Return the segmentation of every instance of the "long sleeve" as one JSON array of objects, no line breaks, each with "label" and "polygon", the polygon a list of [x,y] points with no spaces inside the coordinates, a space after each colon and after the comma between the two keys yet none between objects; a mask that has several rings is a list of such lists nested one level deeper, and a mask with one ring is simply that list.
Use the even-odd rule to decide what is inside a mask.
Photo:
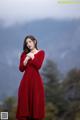
[{"label": "long sleeve", "polygon": [[30,61],[30,65],[31,64],[35,67],[37,68],[35,69],[40,69],[42,65],[45,55],[45,54],[44,50],[41,50],[34,58],[34,59]]},{"label": "long sleeve", "polygon": [[26,66],[24,66],[23,62],[26,56],[27,55],[23,52],[20,57],[19,68],[20,71],[23,72],[25,70]]}]

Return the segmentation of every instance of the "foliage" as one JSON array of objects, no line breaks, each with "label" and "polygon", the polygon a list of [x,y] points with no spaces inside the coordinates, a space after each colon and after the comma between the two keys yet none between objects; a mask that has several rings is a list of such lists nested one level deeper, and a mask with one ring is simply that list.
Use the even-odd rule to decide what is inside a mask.
[{"label": "foliage", "polygon": [[[42,70],[42,74],[45,82],[44,83],[45,92],[46,100],[46,119],[44,120],[80,120],[80,69],[75,68],[68,71],[63,80],[62,81],[60,75],[61,75],[60,71],[58,69],[57,64],[53,61],[49,59],[47,61],[46,59],[46,64],[44,66]],[[9,97],[7,97],[3,102],[3,108],[0,109],[0,111],[8,111],[9,113],[9,120],[13,120],[15,119],[16,109],[17,101],[15,97],[11,96]]]}]

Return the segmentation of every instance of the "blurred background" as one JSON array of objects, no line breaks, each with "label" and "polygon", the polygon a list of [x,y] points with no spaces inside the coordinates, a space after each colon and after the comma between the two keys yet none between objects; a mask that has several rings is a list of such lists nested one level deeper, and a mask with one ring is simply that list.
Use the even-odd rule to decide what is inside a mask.
[{"label": "blurred background", "polygon": [[17,101],[17,94],[20,81],[22,77],[23,73],[20,72],[18,68],[20,55],[23,50],[23,43],[25,36],[31,34],[35,36],[37,38],[38,42],[38,48],[44,50],[46,55],[45,58],[44,63],[41,69],[40,68],[40,73],[43,79],[45,91],[46,101],[46,120],[80,120],[80,1],[78,0],[24,0],[0,0],[0,111],[8,111],[9,113],[9,120],[14,120],[15,118],[16,107]]}]

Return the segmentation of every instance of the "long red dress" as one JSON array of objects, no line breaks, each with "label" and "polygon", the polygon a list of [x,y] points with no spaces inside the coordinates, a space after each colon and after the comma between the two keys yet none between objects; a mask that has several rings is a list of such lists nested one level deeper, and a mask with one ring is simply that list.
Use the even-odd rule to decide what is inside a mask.
[{"label": "long red dress", "polygon": [[22,117],[31,116],[33,118],[45,118],[45,95],[44,90],[43,81],[40,75],[39,70],[41,68],[45,55],[45,54],[44,50],[39,50],[35,55],[34,53],[34,58],[33,60],[30,58],[27,63],[25,67],[23,63],[23,62],[26,56],[26,51],[22,52],[20,59],[19,70],[22,72],[24,72],[23,76],[20,82],[20,84],[18,90],[18,101],[17,105],[16,118],[19,119]]}]

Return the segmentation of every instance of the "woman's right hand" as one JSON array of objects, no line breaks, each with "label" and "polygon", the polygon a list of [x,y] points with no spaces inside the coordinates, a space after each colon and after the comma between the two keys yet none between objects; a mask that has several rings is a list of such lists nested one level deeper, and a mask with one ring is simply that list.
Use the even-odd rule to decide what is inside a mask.
[{"label": "woman's right hand", "polygon": [[32,59],[34,59],[34,54],[31,52],[30,52],[26,55],[28,56]]}]

